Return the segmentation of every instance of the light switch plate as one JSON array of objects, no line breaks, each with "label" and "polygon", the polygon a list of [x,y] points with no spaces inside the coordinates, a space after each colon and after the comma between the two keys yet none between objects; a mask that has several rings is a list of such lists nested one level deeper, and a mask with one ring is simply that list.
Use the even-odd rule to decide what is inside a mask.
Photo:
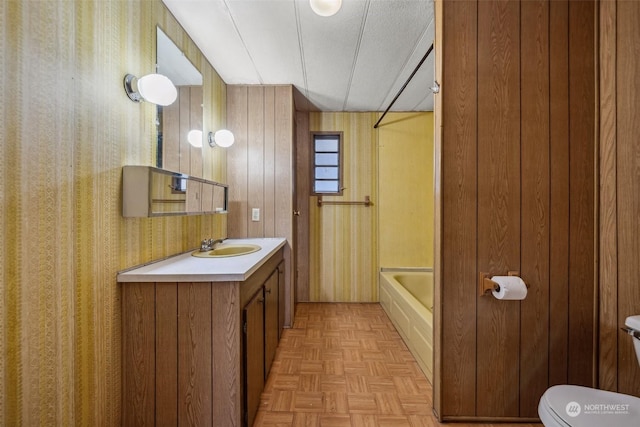
[{"label": "light switch plate", "polygon": [[258,208],[252,208],[252,221],[256,222],[260,220],[260,209]]}]

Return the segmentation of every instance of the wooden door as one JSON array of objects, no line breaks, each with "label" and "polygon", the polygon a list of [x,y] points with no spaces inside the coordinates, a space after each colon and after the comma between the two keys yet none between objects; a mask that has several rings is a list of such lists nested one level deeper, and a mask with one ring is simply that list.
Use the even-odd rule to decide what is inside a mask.
[{"label": "wooden door", "polygon": [[279,304],[278,281],[279,275],[276,269],[267,280],[264,285],[265,299],[265,355],[264,359],[265,371],[265,381],[268,376],[272,363],[274,359],[278,343],[279,329],[278,302]]},{"label": "wooden door", "polygon": [[258,409],[261,393],[264,387],[265,370],[264,369],[264,303],[263,288],[261,288],[243,310],[244,328],[244,371],[245,375],[244,382],[245,397],[244,402],[244,418],[246,426],[252,426]]},{"label": "wooden door", "polygon": [[296,280],[296,302],[305,302],[310,301],[309,275],[310,257],[309,253],[310,249],[309,239],[310,233],[310,191],[311,187],[310,180],[310,150],[311,146],[309,128],[309,112],[297,112],[295,117],[296,129],[295,136],[296,140],[295,169],[295,210],[294,214],[296,262],[295,270]]}]

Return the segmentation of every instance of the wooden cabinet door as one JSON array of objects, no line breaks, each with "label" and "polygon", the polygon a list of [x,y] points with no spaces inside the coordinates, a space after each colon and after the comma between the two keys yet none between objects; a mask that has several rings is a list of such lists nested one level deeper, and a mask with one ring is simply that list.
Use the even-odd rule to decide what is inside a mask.
[{"label": "wooden cabinet door", "polygon": [[244,379],[245,391],[244,407],[246,426],[252,426],[259,406],[261,393],[264,387],[265,370],[264,369],[264,303],[263,288],[260,289],[246,306],[243,311],[244,327],[244,369],[245,377]]},{"label": "wooden cabinet door", "polygon": [[285,308],[286,304],[285,283],[285,261],[281,261],[277,268],[278,278],[278,337],[281,338],[283,332],[285,321]]},{"label": "wooden cabinet door", "polygon": [[187,213],[199,213],[201,210],[201,201],[202,183],[191,179],[190,178],[187,182],[186,209]]},{"label": "wooden cabinet door", "polygon": [[264,285],[265,299],[265,379],[267,378],[277,349],[279,333],[279,326],[278,305],[279,301],[278,284],[278,270],[276,269],[267,280]]}]

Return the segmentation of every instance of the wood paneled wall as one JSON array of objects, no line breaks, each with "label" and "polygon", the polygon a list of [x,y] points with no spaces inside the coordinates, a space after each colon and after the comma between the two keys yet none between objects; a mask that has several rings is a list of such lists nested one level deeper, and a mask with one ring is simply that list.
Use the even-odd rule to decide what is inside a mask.
[{"label": "wood paneled wall", "polygon": [[201,177],[203,172],[202,155],[204,150],[208,150],[208,145],[198,148],[189,143],[187,138],[190,131],[196,129],[202,130],[203,102],[203,95],[202,86],[178,86],[178,99],[171,105],[162,107],[162,132],[163,138],[162,151],[162,168],[168,170]]},{"label": "wood paneled wall", "polygon": [[[596,324],[595,229],[595,1],[562,1],[472,0],[439,2],[437,38],[440,38],[441,122],[439,149],[440,181],[438,224],[439,264],[436,323],[440,353],[436,357],[435,408],[442,419],[536,419],[538,400],[548,386],[560,383],[595,385]],[[500,275],[515,269],[530,287],[528,297],[522,301],[499,301],[490,296],[478,296],[478,272]]]},{"label": "wood paneled wall", "polygon": [[631,338],[620,330],[627,316],[640,314],[640,221],[640,177],[637,172],[640,168],[638,136],[640,132],[640,61],[637,48],[640,44],[640,3],[632,1],[601,1],[600,6],[600,249],[600,283],[599,388],[640,396],[640,371]]},{"label": "wood paneled wall", "polygon": [[[235,144],[228,149],[227,157],[229,192],[229,220],[228,225],[229,237],[238,238],[267,237],[285,237],[289,241],[285,251],[286,267],[286,297],[289,302],[285,315],[287,326],[292,324],[294,293],[294,272],[295,258],[292,250],[294,246],[293,217],[295,148],[294,144],[295,124],[292,86],[229,85],[227,99],[228,128],[235,134]],[[261,211],[259,221],[252,221],[252,211],[255,207]]]},{"label": "wood paneled wall", "polygon": [[361,201],[369,194],[374,205],[368,207],[361,206],[329,205],[318,207],[316,197],[309,198],[310,250],[310,286],[309,297],[311,301],[336,302],[378,302],[377,277],[377,168],[377,131],[372,128],[378,117],[378,113],[322,113],[310,112],[309,117],[309,131],[343,131],[343,176],[345,188],[341,197],[324,197],[324,200]]},{"label": "wood paneled wall", "polygon": [[[155,165],[155,105],[132,103],[125,94],[122,83],[125,73],[140,75],[154,71],[156,25],[160,25],[204,75],[204,128],[215,130],[226,123],[226,90],[223,82],[160,1],[4,1],[0,3],[0,67],[2,71],[0,114],[0,174],[4,183],[0,188],[0,313],[0,393],[0,425],[74,425],[121,426],[121,331],[120,287],[116,282],[117,271],[196,247],[201,237],[226,235],[224,215],[137,219],[121,218],[121,167],[126,164]],[[204,160],[204,178],[225,182],[225,153],[206,148]]]}]

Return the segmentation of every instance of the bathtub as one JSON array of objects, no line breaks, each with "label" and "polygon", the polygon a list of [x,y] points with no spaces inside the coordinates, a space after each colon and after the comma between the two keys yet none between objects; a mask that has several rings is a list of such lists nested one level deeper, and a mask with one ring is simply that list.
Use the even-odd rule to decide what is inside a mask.
[{"label": "bathtub", "polygon": [[403,269],[391,270],[383,269],[380,273],[380,302],[409,349],[430,382],[432,382],[433,350],[433,272],[429,269]]}]

